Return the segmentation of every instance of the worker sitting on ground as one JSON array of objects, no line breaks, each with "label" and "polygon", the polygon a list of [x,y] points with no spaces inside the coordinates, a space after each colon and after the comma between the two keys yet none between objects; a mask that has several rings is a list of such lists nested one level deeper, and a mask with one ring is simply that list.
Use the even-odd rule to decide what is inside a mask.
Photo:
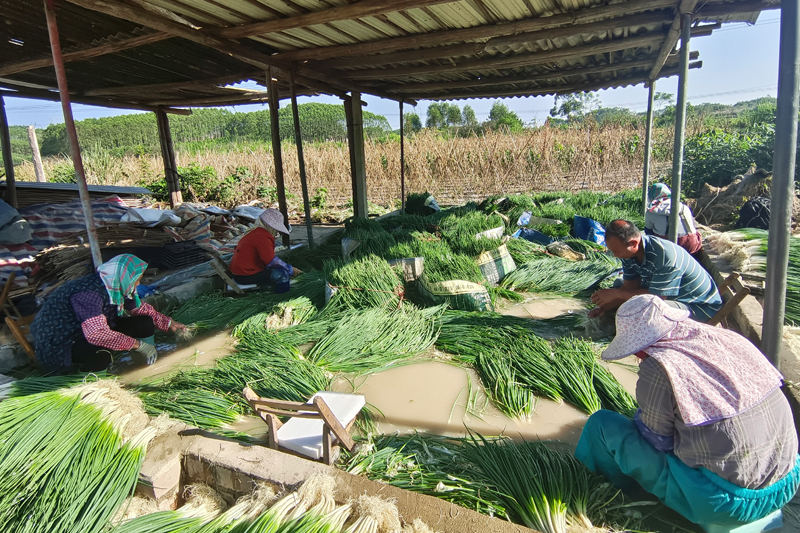
[{"label": "worker sitting on ground", "polygon": [[[648,194],[650,199],[645,215],[645,232],[649,235],[654,235],[663,239],[667,239],[669,230],[669,220],[671,209],[671,192],[667,185],[660,183],[656,183],[650,186]],[[677,244],[691,254],[697,253],[702,246],[702,238],[696,227],[691,209],[681,202],[678,218]]]},{"label": "worker sitting on ground", "polygon": [[230,269],[235,282],[246,285],[272,286],[276,293],[283,293],[289,290],[290,278],[295,277],[302,273],[299,269],[293,267],[275,255],[275,239],[278,233],[288,234],[282,215],[278,210],[269,208],[262,213],[256,223],[239,241],[236,247],[230,265]]},{"label": "worker sitting on ground", "polygon": [[183,325],[158,312],[148,304],[140,302],[136,289],[148,264],[131,254],[122,254],[101,265],[96,272],[66,283],[52,293],[32,323],[30,330],[34,338],[36,357],[46,371],[63,372],[74,370],[90,372],[105,370],[112,361],[112,351],[135,351],[150,365],[158,359],[153,337],[156,327],[163,331],[175,331],[185,329]]},{"label": "worker sitting on ground", "polygon": [[591,301],[598,306],[589,313],[590,317],[599,316],[618,307],[633,296],[650,293],[667,300],[667,304],[673,307],[688,310],[695,321],[706,322],[722,307],[723,303],[715,283],[708,273],[687,251],[671,242],[657,237],[643,235],[633,223],[623,220],[614,220],[606,228],[605,239],[606,245],[613,255],[622,260],[623,278],[615,283],[614,288],[599,290],[591,296]]},{"label": "worker sitting on ground", "polygon": [[636,392],[639,409],[632,420],[616,412],[600,410],[588,418],[574,455],[591,470],[604,476],[618,488],[634,496],[642,488],[694,523],[731,526],[760,519],[783,507],[794,495],[800,483],[800,461],[797,436],[791,409],[781,389],[782,376],[748,340],[735,332],[688,320],[688,311],[673,308],[654,295],[640,295],[629,300],[619,308],[616,317],[617,336],[601,356],[606,360],[616,360],[634,354],[640,359]]}]

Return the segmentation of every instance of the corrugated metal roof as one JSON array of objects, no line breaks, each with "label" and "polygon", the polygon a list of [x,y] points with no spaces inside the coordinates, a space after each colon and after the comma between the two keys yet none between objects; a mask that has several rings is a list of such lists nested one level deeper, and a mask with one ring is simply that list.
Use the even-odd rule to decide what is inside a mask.
[{"label": "corrugated metal roof", "polygon": [[[675,43],[675,31],[669,32],[681,4],[680,0],[393,0],[205,0],[60,0],[56,4],[62,47],[66,54],[163,32],[163,38],[113,53],[66,63],[67,74],[74,97],[143,107],[188,104],[263,101],[264,92],[225,89],[226,80],[259,78],[268,63],[280,68],[279,83],[286,90],[286,71],[297,70],[301,94],[354,90],[400,99],[489,97],[495,94],[542,94],[639,83],[646,80],[657,63]],[[19,71],[19,63],[49,57],[49,43],[41,1],[0,0],[0,86],[20,88],[13,83],[56,86],[52,65]],[[776,0],[709,0],[698,3],[682,0],[693,10],[695,23],[755,22],[761,10],[776,7]],[[675,57],[667,57],[664,74],[675,64]],[[699,28],[694,31],[707,34],[713,30]]]}]

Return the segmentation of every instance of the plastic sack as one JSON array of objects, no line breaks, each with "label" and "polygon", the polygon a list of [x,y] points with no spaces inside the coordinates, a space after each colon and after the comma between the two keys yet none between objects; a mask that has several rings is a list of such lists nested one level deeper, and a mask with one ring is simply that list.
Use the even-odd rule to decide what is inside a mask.
[{"label": "plastic sack", "polygon": [[576,215],[574,217],[573,232],[576,238],[605,245],[605,229],[602,224],[594,220]]},{"label": "plastic sack", "polygon": [[453,309],[468,311],[495,311],[486,287],[482,285],[462,280],[454,280],[431,283],[423,276],[418,283],[418,288],[422,297],[437,305],[446,303]]},{"label": "plastic sack", "polygon": [[538,231],[532,229],[526,228],[521,228],[515,232],[512,236],[514,238],[521,238],[535,243],[544,245],[545,246],[555,241],[554,239]]},{"label": "plastic sack", "polygon": [[516,265],[505,244],[501,246],[494,250],[481,253],[476,260],[485,279],[494,286],[497,286],[502,279],[508,274],[516,269]]}]

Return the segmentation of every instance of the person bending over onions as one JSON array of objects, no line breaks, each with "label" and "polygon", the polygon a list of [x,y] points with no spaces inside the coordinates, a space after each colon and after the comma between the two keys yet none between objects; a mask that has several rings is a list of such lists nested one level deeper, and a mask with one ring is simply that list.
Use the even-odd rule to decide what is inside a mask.
[{"label": "person bending over onions", "polygon": [[101,265],[94,273],[65,283],[50,295],[32,323],[30,330],[33,335],[37,360],[45,370],[53,372],[76,370],[88,372],[105,370],[112,361],[112,351],[136,351],[150,365],[158,359],[153,337],[156,327],[164,332],[182,330],[185,326],[158,312],[149,304],[140,302],[136,289],[148,264],[131,254],[122,254]]},{"label": "person bending over onions", "polygon": [[289,291],[290,278],[299,276],[302,272],[283,261],[275,255],[275,239],[279,232],[288,235],[289,231],[284,224],[283,216],[278,210],[270,208],[265,210],[260,216],[254,227],[249,230],[239,241],[236,247],[230,264],[230,268],[234,281],[241,284],[253,284],[261,286],[271,286],[277,294]]},{"label": "person bending over onions", "polygon": [[689,320],[688,310],[672,308],[655,295],[639,295],[621,305],[616,316],[617,335],[601,356],[608,361],[635,354],[640,360],[636,393],[639,409],[633,420],[615,412],[600,410],[588,418],[574,456],[623,491],[637,491],[640,487],[693,522],[704,525],[736,526],[763,518],[786,504],[794,495],[800,482],[800,461],[797,436],[791,409],[781,389],[782,376],[750,342],[738,333]]}]

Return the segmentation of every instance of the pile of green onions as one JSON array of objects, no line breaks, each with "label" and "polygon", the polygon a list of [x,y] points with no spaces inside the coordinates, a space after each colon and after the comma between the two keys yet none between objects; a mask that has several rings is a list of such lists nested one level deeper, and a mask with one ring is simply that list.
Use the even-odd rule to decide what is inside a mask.
[{"label": "pile of green onions", "polygon": [[101,409],[79,394],[65,391],[52,391],[7,399],[0,404],[0,530],[17,532],[90,533],[103,531],[135,486],[147,444],[154,434],[152,430],[146,430],[127,442],[122,441],[120,430]]}]

